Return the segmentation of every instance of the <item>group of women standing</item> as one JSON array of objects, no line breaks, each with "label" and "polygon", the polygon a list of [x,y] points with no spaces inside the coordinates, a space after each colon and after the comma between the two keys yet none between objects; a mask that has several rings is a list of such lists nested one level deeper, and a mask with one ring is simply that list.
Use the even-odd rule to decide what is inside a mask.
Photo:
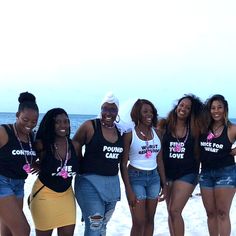
[{"label": "group of women standing", "polygon": [[[228,120],[228,103],[222,95],[214,95],[203,104],[198,97],[190,94],[179,99],[177,103],[165,119],[158,120],[157,111],[153,103],[145,99],[138,99],[133,106],[130,115],[134,125],[124,132],[119,122],[119,100],[112,94],[107,94],[101,104],[101,112],[98,118],[87,121],[81,125],[72,139],[70,139],[70,122],[67,112],[61,108],[53,108],[46,113],[40,123],[36,136],[32,130],[36,127],[39,115],[39,111],[34,95],[27,92],[19,95],[19,106],[14,124],[0,126],[0,212],[1,236],[26,236],[30,234],[30,228],[23,211],[24,183],[29,173],[37,173],[37,178],[33,186],[29,201],[29,205],[35,226],[37,236],[51,236],[53,229],[57,229],[59,236],[73,236],[76,220],[76,210],[75,197],[81,209],[82,217],[85,222],[84,236],[106,236],[106,227],[115,209],[116,204],[120,199],[119,164],[132,219],[131,236],[152,236],[154,231],[154,218],[158,202],[166,199],[170,236],[177,236],[184,235],[184,223],[182,212],[195,187],[199,182],[203,203],[207,213],[209,236],[229,236],[231,231],[229,212],[236,188],[236,168],[234,158],[236,151],[232,146],[236,139],[236,126]],[[72,186],[72,180],[75,175],[75,181],[74,192]]]}]

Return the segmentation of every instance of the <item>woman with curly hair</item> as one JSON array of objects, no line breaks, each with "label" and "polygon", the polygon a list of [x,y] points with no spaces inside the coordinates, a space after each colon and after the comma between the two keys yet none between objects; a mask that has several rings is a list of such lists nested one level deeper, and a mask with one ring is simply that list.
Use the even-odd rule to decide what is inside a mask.
[{"label": "woman with curly hair", "polygon": [[182,212],[198,181],[199,167],[199,151],[198,146],[199,136],[203,127],[203,123],[202,120],[204,107],[199,98],[192,94],[188,94],[180,98],[175,106],[169,113],[166,119],[162,119],[158,125],[158,129],[162,132],[163,157],[167,182],[168,192],[166,201],[169,217],[168,219],[170,235],[173,236],[184,236],[184,221],[182,216]]}]

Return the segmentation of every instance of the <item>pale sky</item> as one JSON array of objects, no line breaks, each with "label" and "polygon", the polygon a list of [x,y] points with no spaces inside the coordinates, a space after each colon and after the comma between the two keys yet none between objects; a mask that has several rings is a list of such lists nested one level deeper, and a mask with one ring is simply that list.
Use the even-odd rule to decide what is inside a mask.
[{"label": "pale sky", "polygon": [[193,93],[203,100],[216,93],[221,93],[229,101],[230,117],[236,117],[236,4],[235,0],[217,1],[197,0],[155,0],[151,1],[145,0],[121,0],[117,1],[111,0],[43,1],[25,0],[9,1],[0,0],[0,112],[8,111],[15,112],[18,106],[17,98],[20,92],[27,91],[34,93],[41,112],[45,112],[54,107],[63,107],[68,113],[83,114],[97,114],[100,109],[100,103],[106,92],[113,91],[119,99],[121,106],[131,99],[144,98],[151,100],[157,108],[160,115],[165,116],[172,107],[176,100],[186,93]]}]

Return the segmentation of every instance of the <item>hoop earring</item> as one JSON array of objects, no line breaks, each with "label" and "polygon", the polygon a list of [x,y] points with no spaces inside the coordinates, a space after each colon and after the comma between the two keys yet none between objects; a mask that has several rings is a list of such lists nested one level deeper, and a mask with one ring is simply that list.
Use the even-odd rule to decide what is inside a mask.
[{"label": "hoop earring", "polygon": [[[116,120],[115,120],[118,124],[120,122],[120,118],[119,113],[116,117]],[[117,118],[118,118],[118,119],[117,120]]]}]

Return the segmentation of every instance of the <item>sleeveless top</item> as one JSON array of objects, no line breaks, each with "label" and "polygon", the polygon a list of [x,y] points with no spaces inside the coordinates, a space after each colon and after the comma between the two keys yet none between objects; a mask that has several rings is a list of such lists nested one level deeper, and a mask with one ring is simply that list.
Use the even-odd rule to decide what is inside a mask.
[{"label": "sleeveless top", "polygon": [[[170,132],[166,132],[163,137],[162,143],[163,145],[163,158],[165,169],[166,177],[170,180],[175,180],[185,175],[192,173],[199,173],[199,165],[197,160],[196,159],[194,151],[194,149],[195,141],[189,130],[189,133],[186,141],[185,142],[186,136],[177,140],[176,138],[172,136]],[[176,149],[176,144],[180,145],[181,149]]]},{"label": "sleeveless top", "polygon": [[123,139],[120,133],[117,128],[118,140],[114,143],[107,141],[103,136],[102,132],[100,119],[92,120],[94,130],[94,134],[90,142],[85,145],[85,151],[84,156],[81,161],[81,170],[80,168],[82,174],[94,174],[106,176],[113,176],[118,174],[120,160],[123,154]]},{"label": "sleeveless top", "polygon": [[[136,168],[143,170],[152,170],[156,168],[157,166],[157,156],[160,151],[161,147],[161,142],[154,129],[152,128],[153,139],[146,141],[142,140],[138,137],[136,132],[134,128],[132,130],[132,139],[130,147],[129,156],[130,165]],[[147,151],[151,151],[150,156],[147,156]]]},{"label": "sleeveless top", "polygon": [[45,186],[56,192],[65,192],[71,185],[72,179],[78,170],[79,166],[78,162],[79,162],[78,158],[75,151],[74,147],[70,139],[68,140],[69,144],[69,150],[71,150],[71,154],[69,159],[68,160],[66,165],[66,169],[68,173],[68,177],[67,178],[63,178],[63,177],[59,175],[59,173],[64,164],[64,159],[62,163],[61,160],[56,159],[53,154],[51,150],[47,150],[45,155],[40,165],[40,170],[38,178]]},{"label": "sleeveless top", "polygon": [[228,137],[227,130],[227,126],[225,126],[220,136],[216,138],[214,138],[210,141],[207,141],[207,138],[208,134],[205,134],[200,137],[200,159],[202,167],[202,169],[216,169],[228,166],[235,165],[235,163],[234,156],[230,154],[232,145]]},{"label": "sleeveless top", "polygon": [[[2,175],[9,178],[16,179],[26,179],[28,175],[23,169],[23,167],[26,163],[26,157],[28,161],[31,165],[35,160],[36,162],[36,153],[32,146],[33,151],[31,150],[29,143],[21,142],[22,144],[22,148],[15,134],[13,127],[13,125],[9,125],[3,124],[2,126],[4,127],[7,133],[8,137],[8,141],[4,146],[0,148],[0,175]],[[31,135],[30,137],[32,145],[33,143],[33,139]]]}]

